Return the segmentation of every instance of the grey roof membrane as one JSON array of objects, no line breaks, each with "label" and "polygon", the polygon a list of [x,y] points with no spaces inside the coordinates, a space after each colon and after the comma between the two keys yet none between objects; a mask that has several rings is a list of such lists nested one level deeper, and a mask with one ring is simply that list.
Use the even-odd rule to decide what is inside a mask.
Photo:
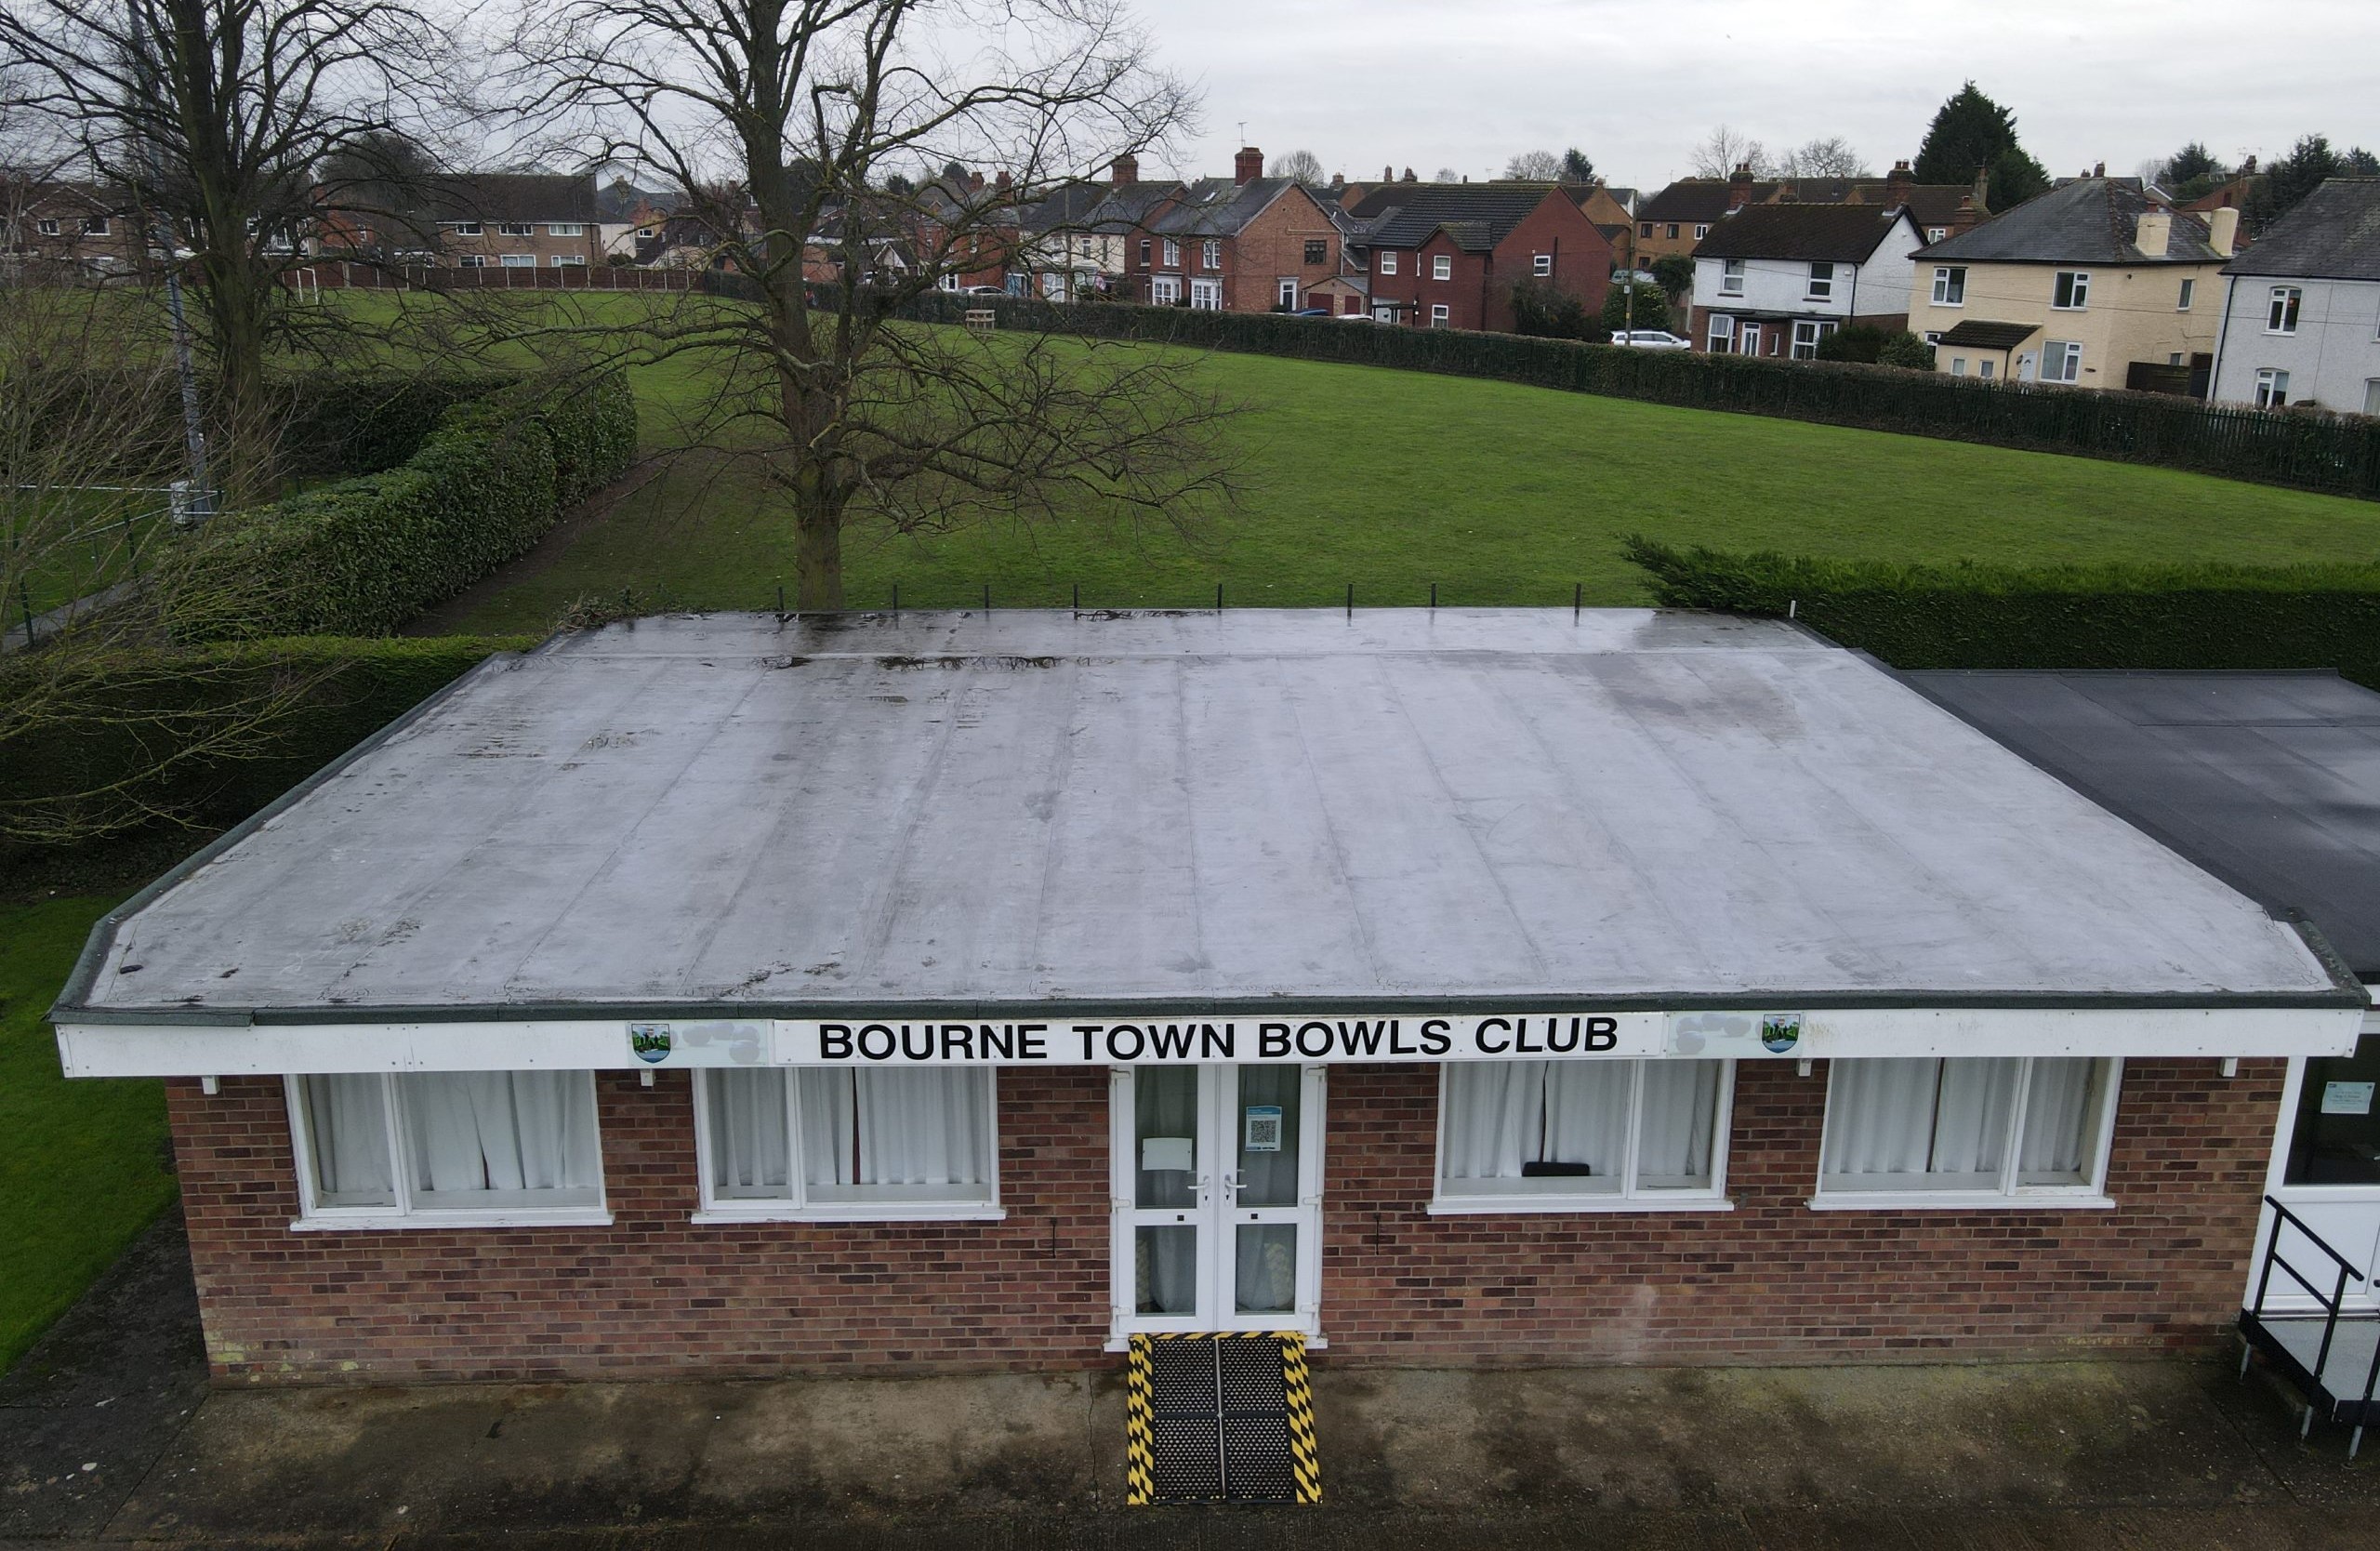
[{"label": "grey roof membrane", "polygon": [[2150,264],[2205,264],[2228,257],[2213,249],[2205,216],[2173,211],[2167,250],[2154,258],[2142,254],[2136,241],[2139,217],[2161,206],[2135,179],[2096,177],[2075,179],[2014,207],[1991,220],[1919,250],[1920,258],[1954,258],[1974,261]]},{"label": "grey roof membrane", "polygon": [[1237,611],[1210,615],[943,614],[779,621],[769,616],[681,616],[611,627],[490,663],[245,834],[148,895],[90,959],[65,1005],[193,1018],[240,1010],[750,1006],[754,1011],[1046,1002],[1186,1005],[1280,997],[1312,1007],[1377,998],[1449,1005],[1530,996],[1841,998],[2334,999],[2336,986],[2288,926],[1871,664],[1786,624],[1647,611]]},{"label": "grey roof membrane", "polygon": [[2301,908],[2363,979],[2380,981],[2380,696],[2327,672],[1949,672],[1906,674],[1914,684],[2007,745],[2272,908]]},{"label": "grey roof membrane", "polygon": [[2226,274],[2380,281],[2380,178],[2336,178],[2327,179],[2270,227],[2258,241],[2225,268]]}]

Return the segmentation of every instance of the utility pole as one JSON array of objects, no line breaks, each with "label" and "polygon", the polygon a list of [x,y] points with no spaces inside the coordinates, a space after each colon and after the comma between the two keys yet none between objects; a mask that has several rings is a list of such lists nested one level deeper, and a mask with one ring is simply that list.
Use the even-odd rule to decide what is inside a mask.
[{"label": "utility pole", "polygon": [[1633,213],[1626,228],[1625,246],[1626,252],[1625,333],[1633,341],[1635,279],[1637,272],[1637,225]]},{"label": "utility pole", "polygon": [[[215,497],[209,476],[203,416],[194,372],[191,338],[181,290],[177,236],[170,220],[154,215],[150,206],[141,212],[149,241],[162,252],[167,302],[175,348],[186,444],[191,472],[187,500],[174,512],[175,521],[198,524],[214,513]],[[134,74],[149,86],[149,96],[156,99],[146,0],[135,0],[128,9],[137,62]],[[136,129],[152,189],[162,183],[162,155],[152,136],[143,127]],[[139,126],[141,104],[127,104],[127,119]]]}]

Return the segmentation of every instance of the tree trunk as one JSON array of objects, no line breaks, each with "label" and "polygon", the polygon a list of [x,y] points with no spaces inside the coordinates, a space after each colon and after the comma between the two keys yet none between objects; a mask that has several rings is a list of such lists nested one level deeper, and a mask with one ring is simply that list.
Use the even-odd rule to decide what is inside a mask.
[{"label": "tree trunk", "polygon": [[804,491],[796,499],[798,608],[804,612],[839,611],[845,607],[840,549],[840,534],[843,503],[830,496]]}]

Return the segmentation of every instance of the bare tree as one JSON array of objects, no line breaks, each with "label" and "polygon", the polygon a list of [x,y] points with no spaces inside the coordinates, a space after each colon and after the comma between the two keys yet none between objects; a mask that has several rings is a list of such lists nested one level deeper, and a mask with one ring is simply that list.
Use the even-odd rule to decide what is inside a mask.
[{"label": "bare tree", "polygon": [[1871,175],[1862,157],[1840,136],[1830,136],[1812,139],[1788,152],[1778,161],[1776,170],[1779,176],[1791,178],[1864,178]]},{"label": "bare tree", "polygon": [[[915,533],[998,515],[1028,521],[1082,508],[1135,522],[1187,523],[1227,487],[1217,433],[1224,415],[1186,352],[1078,341],[1015,328],[989,338],[902,320],[939,290],[1030,264],[1023,213],[1184,126],[1192,105],[1183,86],[1148,67],[1142,40],[1111,0],[568,0],[546,27],[533,15],[521,47],[524,99],[548,101],[604,139],[603,153],[664,179],[707,232],[713,263],[740,278],[728,296],[692,292],[637,324],[635,350],[699,359],[717,390],[683,434],[759,471],[763,497],[791,517],[801,608],[843,607],[843,532],[861,517]],[[924,162],[944,171],[906,195],[883,188],[883,173]]]},{"label": "bare tree", "polygon": [[1507,161],[1502,176],[1508,179],[1533,181],[1553,181],[1559,179],[1563,166],[1561,155],[1550,151],[1535,150],[1515,154]]},{"label": "bare tree", "polygon": [[1458,169],[1450,166],[1442,166],[1435,173],[1435,180],[1443,183],[1451,183],[1461,181],[1463,176]]},{"label": "bare tree", "polygon": [[1774,177],[1777,166],[1760,141],[1722,124],[1689,152],[1689,162],[1697,177],[1727,179],[1739,166],[1747,166],[1755,178]]},{"label": "bare tree", "polygon": [[273,481],[266,359],[300,324],[336,321],[324,311],[299,317],[286,304],[288,272],[309,262],[304,245],[323,209],[341,205],[347,181],[389,179],[388,151],[415,145],[427,105],[455,78],[440,31],[401,0],[0,0],[0,58],[16,79],[23,110],[46,122],[86,173],[130,202],[154,262],[186,269],[198,289],[197,332],[210,374],[218,450],[213,471],[236,497],[269,490]]},{"label": "bare tree", "polygon": [[1269,176],[1292,179],[1303,183],[1320,183],[1327,179],[1323,165],[1316,154],[1308,150],[1298,150],[1274,157]]}]

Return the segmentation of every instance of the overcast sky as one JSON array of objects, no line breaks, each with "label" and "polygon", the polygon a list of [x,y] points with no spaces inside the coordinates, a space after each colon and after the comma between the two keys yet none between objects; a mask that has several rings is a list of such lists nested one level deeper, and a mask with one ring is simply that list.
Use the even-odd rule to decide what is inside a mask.
[{"label": "overcast sky", "polygon": [[1205,130],[1177,171],[1227,174],[1241,130],[1269,155],[1300,147],[1316,152],[1328,171],[1377,179],[1383,165],[1486,176],[1519,150],[1580,145],[1610,182],[1655,188],[1687,173],[1690,149],[1722,121],[1780,150],[1819,136],[1843,135],[1878,173],[1915,151],[1935,109],[1968,77],[2016,113],[2023,144],[2055,175],[2071,175],[2100,160],[2120,173],[2198,138],[2222,158],[2275,154],[2307,131],[2380,149],[2380,0],[1133,0],[1164,64],[1204,87]]}]

